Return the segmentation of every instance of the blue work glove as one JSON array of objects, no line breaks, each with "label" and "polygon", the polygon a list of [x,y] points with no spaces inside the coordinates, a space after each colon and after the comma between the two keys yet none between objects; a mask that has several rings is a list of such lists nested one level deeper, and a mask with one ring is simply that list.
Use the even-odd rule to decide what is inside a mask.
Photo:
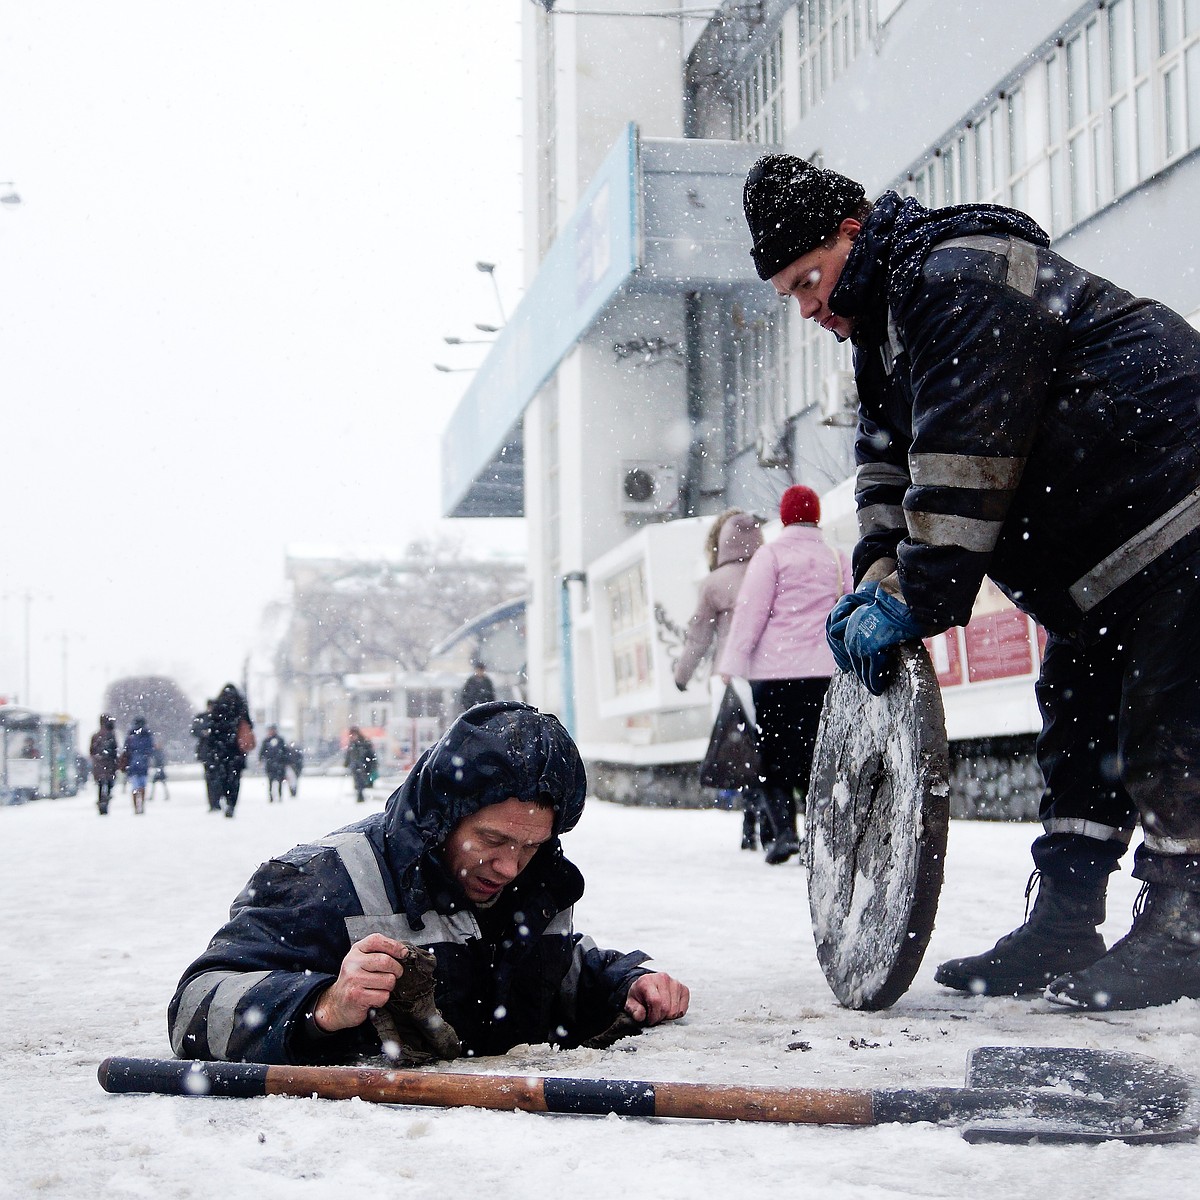
[{"label": "blue work glove", "polygon": [[845,649],[851,661],[851,668],[872,694],[881,696],[891,675],[895,647],[900,643],[922,638],[923,629],[904,602],[879,589],[870,604],[856,608],[847,621],[844,639]]},{"label": "blue work glove", "polygon": [[848,621],[852,613],[862,606],[872,603],[879,585],[877,581],[862,586],[852,594],[842,596],[833,607],[828,615],[825,625],[827,642],[839,669],[845,671],[852,670],[852,662],[845,646],[845,634]]}]

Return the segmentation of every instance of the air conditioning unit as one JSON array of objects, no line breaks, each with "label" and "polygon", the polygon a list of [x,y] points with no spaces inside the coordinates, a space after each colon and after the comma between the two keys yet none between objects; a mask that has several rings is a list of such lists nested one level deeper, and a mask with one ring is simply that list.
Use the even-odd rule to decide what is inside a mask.
[{"label": "air conditioning unit", "polygon": [[838,370],[832,372],[826,377],[822,396],[819,403],[820,415],[820,423],[825,426],[838,427],[854,427],[857,423],[858,395],[852,370]]},{"label": "air conditioning unit", "polygon": [[787,424],[781,428],[765,425],[760,428],[756,441],[756,453],[758,465],[765,468],[787,467],[791,465],[791,450]]},{"label": "air conditioning unit", "polygon": [[624,461],[620,467],[619,507],[621,512],[628,514],[667,514],[677,511],[679,504],[679,470],[675,465],[643,460]]}]

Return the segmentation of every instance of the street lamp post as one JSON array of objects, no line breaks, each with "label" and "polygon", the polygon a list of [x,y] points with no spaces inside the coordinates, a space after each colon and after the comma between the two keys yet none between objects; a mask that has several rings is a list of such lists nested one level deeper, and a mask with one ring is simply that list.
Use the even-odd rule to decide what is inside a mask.
[{"label": "street lamp post", "polygon": [[507,318],[495,276],[496,264],[491,262],[477,261],[475,265],[477,270],[488,275],[491,280],[497,303],[501,316],[502,323],[507,323]]}]

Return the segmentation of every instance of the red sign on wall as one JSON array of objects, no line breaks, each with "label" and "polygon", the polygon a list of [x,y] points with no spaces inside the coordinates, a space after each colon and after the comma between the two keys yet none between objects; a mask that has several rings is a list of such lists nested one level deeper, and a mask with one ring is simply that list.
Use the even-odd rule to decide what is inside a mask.
[{"label": "red sign on wall", "polygon": [[972,683],[1029,674],[1034,666],[1028,619],[1021,611],[1013,609],[976,617],[967,625],[964,631],[968,678]]}]

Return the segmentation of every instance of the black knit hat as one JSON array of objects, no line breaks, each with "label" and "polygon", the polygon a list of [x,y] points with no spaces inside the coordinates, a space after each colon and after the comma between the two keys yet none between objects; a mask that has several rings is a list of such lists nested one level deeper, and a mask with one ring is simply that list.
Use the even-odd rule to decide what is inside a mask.
[{"label": "black knit hat", "polygon": [[753,239],[751,253],[759,278],[767,280],[834,234],[843,219],[853,214],[865,199],[865,191],[862,185],[838,173],[818,167],[798,157],[785,154],[770,154],[759,159],[748,173],[743,194],[744,213]]}]

